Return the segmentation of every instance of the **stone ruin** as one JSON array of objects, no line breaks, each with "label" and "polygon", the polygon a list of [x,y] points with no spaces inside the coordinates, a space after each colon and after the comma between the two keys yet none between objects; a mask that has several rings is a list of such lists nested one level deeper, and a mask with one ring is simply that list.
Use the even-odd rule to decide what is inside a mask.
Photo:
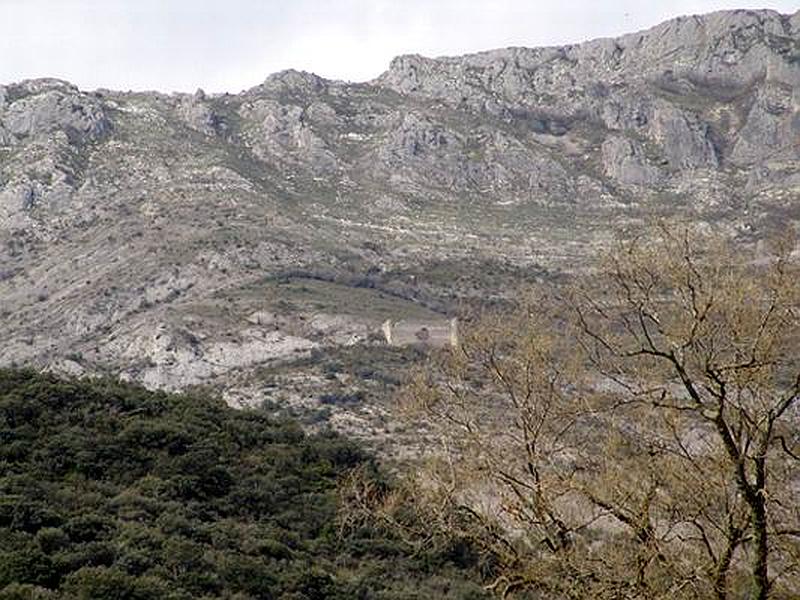
[{"label": "stone ruin", "polygon": [[391,346],[404,346],[417,345],[440,348],[449,346],[454,347],[458,345],[458,321],[456,317],[448,321],[434,321],[406,320],[394,321],[387,319],[382,326],[382,330],[386,343]]}]

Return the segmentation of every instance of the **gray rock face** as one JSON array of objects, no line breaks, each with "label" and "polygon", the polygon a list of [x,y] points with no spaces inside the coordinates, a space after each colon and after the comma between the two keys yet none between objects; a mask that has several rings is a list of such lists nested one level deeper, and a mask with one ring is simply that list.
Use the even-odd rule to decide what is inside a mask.
[{"label": "gray rock face", "polygon": [[103,138],[110,132],[111,123],[101,103],[83,94],[56,89],[48,89],[40,93],[35,92],[11,103],[2,111],[2,128],[17,138],[28,137],[60,131],[65,131],[73,142],[96,141]]},{"label": "gray rock face", "polygon": [[318,94],[324,92],[327,88],[330,82],[312,73],[290,69],[270,75],[261,85],[250,92],[257,91],[257,93],[298,95],[301,94]]},{"label": "gray rock face", "polygon": [[207,135],[219,135],[225,132],[227,128],[223,118],[213,110],[207,101],[206,95],[202,90],[198,90],[194,95],[181,97],[178,103],[178,111],[181,117],[189,126],[198,131]]},{"label": "gray rock face", "polygon": [[648,164],[642,146],[634,141],[620,137],[609,137],[604,142],[602,146],[603,162],[605,171],[607,175],[622,184],[633,185],[651,185],[659,181],[661,174],[658,168]]},{"label": "gray rock face", "polygon": [[743,165],[757,163],[767,157],[773,160],[777,158],[790,159],[796,158],[798,151],[797,146],[800,139],[800,85],[791,88],[769,85],[759,91],[740,131],[731,156],[733,162]]},{"label": "gray rock face", "polygon": [[238,95],[82,92],[68,83],[50,79],[0,86],[0,325],[4,334],[0,363],[56,364],[87,372],[116,371],[154,386],[175,387],[249,375],[255,367],[299,359],[312,350],[368,339],[386,319],[436,320],[465,301],[502,301],[509,286],[532,273],[579,269],[611,240],[611,227],[633,226],[653,214],[676,214],[714,223],[753,241],[777,224],[800,223],[800,13],[788,16],[769,11],[730,11],[673,20],[646,31],[564,47],[502,49],[458,57],[401,56],[375,81],[355,84],[326,80],[310,73],[285,71]]},{"label": "gray rock face", "polygon": [[398,126],[392,130],[385,146],[385,158],[389,160],[394,159],[401,161],[427,155],[434,155],[438,152],[453,147],[460,151],[463,145],[460,139],[452,132],[426,118],[412,113],[403,115]]},{"label": "gray rock face", "polygon": [[770,96],[785,95],[777,101],[759,100],[744,120],[743,143],[732,155],[737,162],[751,164],[764,154],[767,145],[780,144],[786,140],[774,140],[775,125],[779,123],[786,138],[796,132],[798,105],[787,100],[800,86],[800,49],[795,16],[790,17],[770,11],[731,11],[673,20],[645,32],[560,48],[511,48],[455,58],[430,59],[415,55],[398,57],[376,82],[403,94],[439,100],[451,106],[513,118],[527,109],[551,113],[552,134],[565,134],[576,120],[590,122],[596,119],[611,130],[644,130],[662,145],[665,157],[674,168],[687,169],[718,166],[719,158],[708,136],[717,108],[735,101],[744,106],[747,98],[766,93],[756,91],[767,84]]},{"label": "gray rock face", "polygon": [[320,104],[308,106],[308,109],[296,104],[283,104],[274,100],[261,98],[253,102],[243,105],[239,111],[240,116],[249,121],[254,121],[254,138],[252,142],[255,154],[264,161],[271,162],[287,161],[296,164],[305,165],[315,172],[328,171],[336,167],[336,159],[324,140],[315,130],[315,121],[324,120],[331,117]]},{"label": "gray rock face", "polygon": [[709,137],[709,126],[696,116],[686,113],[671,105],[663,105],[657,107],[654,112],[649,133],[653,138],[663,149],[664,155],[670,166],[677,169],[713,168],[718,167],[719,163],[716,151]]},{"label": "gray rock face", "polygon": [[392,126],[375,154],[370,157],[369,162],[374,165],[385,165],[386,177],[394,177],[396,181],[401,177],[418,184],[424,180],[428,185],[459,187],[463,187],[468,176],[468,160],[464,153],[464,140],[455,132],[425,116],[412,112],[397,116],[397,124]]},{"label": "gray rock face", "polygon": [[0,221],[8,226],[13,222],[18,227],[23,227],[31,224],[25,218],[25,214],[31,210],[42,193],[41,186],[35,183],[25,182],[18,182],[20,183],[7,184],[0,193]]}]

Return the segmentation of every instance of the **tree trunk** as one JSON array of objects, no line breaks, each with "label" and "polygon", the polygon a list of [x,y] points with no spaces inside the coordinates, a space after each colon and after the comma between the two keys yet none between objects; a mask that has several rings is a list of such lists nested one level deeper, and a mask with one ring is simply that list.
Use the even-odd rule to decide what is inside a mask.
[{"label": "tree trunk", "polygon": [[762,488],[757,490],[755,500],[751,505],[755,545],[752,570],[753,574],[756,600],[767,600],[769,592],[768,565],[768,540],[766,504]]}]

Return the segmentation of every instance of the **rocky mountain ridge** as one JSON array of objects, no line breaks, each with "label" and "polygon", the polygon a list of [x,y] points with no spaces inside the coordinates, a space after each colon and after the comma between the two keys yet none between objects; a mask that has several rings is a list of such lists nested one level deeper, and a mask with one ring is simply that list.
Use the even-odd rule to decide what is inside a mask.
[{"label": "rocky mountain ridge", "polygon": [[[643,32],[562,47],[502,49],[449,58],[397,57],[379,78],[362,84],[330,81],[308,73],[287,70],[240,94],[166,94],[101,90],[86,92],[59,80],[35,80],[0,86],[0,319],[4,333],[0,363],[37,364],[74,372],[111,371],[156,387],[178,388],[197,383],[244,380],[237,397],[263,399],[251,376],[256,368],[293,361],[344,344],[370,344],[384,319],[447,320],[463,302],[500,301],[514,283],[578,269],[621,228],[658,215],[682,214],[726,228],[746,241],[756,241],[777,223],[797,222],[800,209],[800,16],[764,11],[729,11],[672,20]],[[349,386],[343,375],[327,381]]]}]

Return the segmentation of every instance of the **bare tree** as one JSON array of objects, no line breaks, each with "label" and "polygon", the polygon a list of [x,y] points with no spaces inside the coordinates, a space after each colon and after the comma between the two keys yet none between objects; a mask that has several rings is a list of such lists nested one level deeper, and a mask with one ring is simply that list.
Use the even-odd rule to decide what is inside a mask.
[{"label": "bare tree", "polygon": [[[410,540],[440,534],[463,536],[489,556],[496,575],[489,587],[503,598],[523,592],[538,597],[581,598],[675,598],[796,597],[800,590],[798,563],[800,516],[794,495],[800,488],[798,449],[800,362],[794,351],[800,338],[800,280],[788,256],[793,243],[778,244],[768,256],[746,255],[719,238],[662,226],[616,247],[592,279],[555,300],[538,295],[514,315],[497,315],[463,327],[459,347],[438,355],[405,391],[402,405],[436,446],[404,490],[386,495],[367,493],[363,483],[353,482],[351,498],[368,513],[405,528]],[[397,516],[411,503],[425,516],[419,532]]]},{"label": "bare tree", "polygon": [[[734,484],[737,494],[725,500],[734,509],[728,511],[723,548],[714,552],[709,542],[709,553],[717,562],[715,589],[719,597],[725,597],[725,576],[740,547],[749,555],[754,597],[766,600],[773,584],[769,574],[771,549],[778,553],[778,569],[790,568],[797,578],[796,566],[785,562],[782,537],[797,535],[797,505],[790,493],[797,484],[796,457],[786,442],[798,425],[796,409],[800,392],[800,362],[795,349],[800,337],[800,273],[790,259],[795,240],[788,236],[776,242],[767,256],[749,255],[727,241],[706,237],[690,230],[662,226],[621,246],[607,263],[607,284],[582,291],[574,302],[589,362],[600,375],[616,384],[621,394],[660,411],[677,423],[679,414],[683,422],[674,429],[672,449],[693,469],[719,451],[725,459],[718,488]],[[693,448],[686,436],[713,431],[713,437],[700,448]],[[735,503],[744,503],[750,522],[742,524]],[[779,570],[774,577],[785,580],[787,574]],[[709,535],[698,526],[699,534]]]}]

